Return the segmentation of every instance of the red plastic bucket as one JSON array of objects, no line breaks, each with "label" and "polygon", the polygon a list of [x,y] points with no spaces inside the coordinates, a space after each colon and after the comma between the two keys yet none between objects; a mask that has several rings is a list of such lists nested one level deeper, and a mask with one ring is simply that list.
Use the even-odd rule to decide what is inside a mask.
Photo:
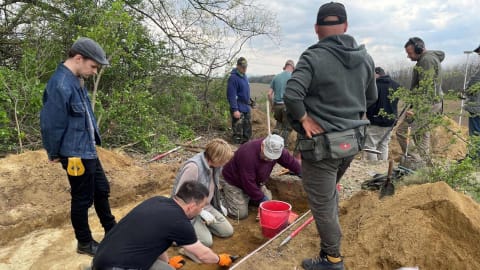
[{"label": "red plastic bucket", "polygon": [[262,233],[265,237],[269,238],[273,237],[287,226],[291,210],[291,205],[285,202],[276,200],[269,200],[261,203],[259,207],[260,215],[260,224],[262,228]]}]

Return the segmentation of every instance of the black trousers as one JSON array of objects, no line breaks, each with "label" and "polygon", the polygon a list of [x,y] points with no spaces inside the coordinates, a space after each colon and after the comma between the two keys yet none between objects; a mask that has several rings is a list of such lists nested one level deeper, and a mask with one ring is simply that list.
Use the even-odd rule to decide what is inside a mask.
[{"label": "black trousers", "polygon": [[[109,203],[109,197],[110,189],[108,181],[98,158],[96,159],[81,159],[86,171],[80,176],[71,176],[67,174],[71,189],[71,220],[75,233],[76,239],[80,242],[85,243],[93,240],[88,221],[88,210],[93,204],[100,221],[106,233],[116,224],[115,217],[112,215]],[[66,170],[68,162],[68,158],[61,158],[62,167]]]}]

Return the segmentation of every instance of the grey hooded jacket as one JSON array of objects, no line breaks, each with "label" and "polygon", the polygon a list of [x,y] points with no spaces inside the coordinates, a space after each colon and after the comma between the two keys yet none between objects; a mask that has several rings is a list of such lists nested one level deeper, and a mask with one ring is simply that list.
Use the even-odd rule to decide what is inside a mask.
[{"label": "grey hooded jacket", "polygon": [[374,75],[374,62],[363,45],[358,46],[353,37],[344,34],[325,37],[316,44],[308,48],[301,56],[291,78],[287,83],[284,101],[289,112],[292,126],[301,133],[303,129],[298,121],[307,113],[314,120],[327,132],[342,131],[369,124],[368,120],[363,117],[369,106],[377,101],[377,90]]},{"label": "grey hooded jacket", "polygon": [[411,89],[418,87],[421,81],[427,77],[426,71],[427,72],[433,69],[434,74],[433,76],[435,87],[435,94],[439,96],[443,96],[443,92],[441,86],[441,71],[442,73],[441,63],[445,58],[445,53],[442,51],[435,51],[426,51],[421,55],[416,64],[416,68],[414,68],[412,76]]}]

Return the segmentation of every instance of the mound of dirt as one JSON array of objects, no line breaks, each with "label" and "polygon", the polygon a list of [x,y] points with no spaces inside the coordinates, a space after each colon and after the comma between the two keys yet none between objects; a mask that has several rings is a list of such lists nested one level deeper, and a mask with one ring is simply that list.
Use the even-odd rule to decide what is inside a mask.
[{"label": "mound of dirt", "polygon": [[[0,245],[38,229],[58,226],[69,220],[69,207],[70,201],[69,186],[66,174],[59,163],[48,162],[47,156],[44,150],[26,152],[19,155],[11,155],[0,160],[0,210],[2,214],[0,218]],[[142,165],[121,153],[98,148],[98,153],[106,174],[111,184],[111,203],[113,208],[135,200],[137,196],[151,194],[158,190],[170,188],[176,173],[177,166],[158,164]]]},{"label": "mound of dirt", "polygon": [[446,184],[442,182],[413,186],[402,189],[392,197],[380,201],[375,193],[360,192],[344,203],[341,208],[342,215],[341,220],[344,230],[343,253],[347,259],[347,269],[394,269],[404,266],[417,266],[421,269],[480,269],[480,245],[480,206],[470,198],[453,190]]},{"label": "mound of dirt", "polygon": [[[388,270],[409,266],[417,266],[421,269],[445,270],[450,269],[480,269],[480,245],[480,206],[470,198],[453,190],[445,182],[404,187],[398,190],[394,196],[380,200],[377,192],[361,191],[342,203],[340,209],[340,220],[343,231],[342,251],[345,261],[345,268],[350,270],[361,269],[383,269]],[[319,250],[319,238],[315,225],[308,226],[284,247],[278,249],[279,244],[297,225],[288,230],[233,269],[296,269],[304,258],[316,256]]]}]

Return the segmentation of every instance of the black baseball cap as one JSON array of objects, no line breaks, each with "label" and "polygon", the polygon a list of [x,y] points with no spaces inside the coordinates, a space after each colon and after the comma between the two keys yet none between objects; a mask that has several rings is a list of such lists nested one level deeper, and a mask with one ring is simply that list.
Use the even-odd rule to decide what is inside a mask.
[{"label": "black baseball cap", "polygon": [[[323,4],[319,9],[318,13],[317,14],[317,25],[336,25],[344,23],[347,20],[347,16],[345,8],[343,4],[336,2],[331,2],[329,3]],[[338,21],[325,21],[324,19],[329,16],[334,16],[338,17]]]},{"label": "black baseball cap", "polygon": [[89,58],[102,65],[109,65],[109,63],[107,59],[106,58],[106,54],[105,52],[98,43],[93,40],[89,38],[81,37],[83,38],[79,38],[72,46],[71,49],[85,57]]},{"label": "black baseball cap", "polygon": [[385,75],[385,72],[383,68],[379,67],[375,67],[375,73],[379,75]]}]

